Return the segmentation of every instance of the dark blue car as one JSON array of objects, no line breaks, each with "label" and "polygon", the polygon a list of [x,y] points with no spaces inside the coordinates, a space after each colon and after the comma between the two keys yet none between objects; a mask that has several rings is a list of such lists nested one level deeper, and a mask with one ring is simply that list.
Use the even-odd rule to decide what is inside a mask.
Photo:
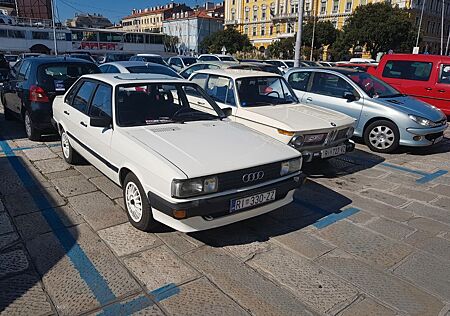
[{"label": "dark blue car", "polygon": [[26,134],[30,140],[39,140],[43,134],[53,132],[53,127],[51,123],[52,115],[52,103],[55,96],[64,94],[71,85],[81,76],[85,74],[100,73],[99,68],[93,63],[82,59],[59,57],[40,57],[36,58],[26,58],[17,63],[10,73],[8,79],[4,84],[0,97],[4,108],[5,120],[19,119],[23,120],[25,127]]}]

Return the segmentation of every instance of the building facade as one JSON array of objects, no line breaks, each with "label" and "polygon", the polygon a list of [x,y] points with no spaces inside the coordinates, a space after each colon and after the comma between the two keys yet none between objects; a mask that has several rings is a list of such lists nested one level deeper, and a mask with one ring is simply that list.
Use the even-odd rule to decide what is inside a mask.
[{"label": "building facade", "polygon": [[52,20],[52,4],[51,0],[16,0],[16,3],[18,11],[18,16],[22,18],[42,19],[47,20]]},{"label": "building facade", "polygon": [[110,20],[105,17],[99,14],[76,14],[74,18],[66,20],[66,26],[70,27],[89,28],[105,28],[112,27],[113,25]]},{"label": "building facade", "polygon": [[178,42],[176,45],[177,50],[180,55],[194,55],[202,52],[200,48],[201,42],[208,36],[218,31],[223,30],[224,16],[224,9],[223,5],[215,5],[211,3],[207,3],[203,8],[176,13],[173,13],[171,17],[164,20],[163,23],[163,32],[170,36],[178,37]]},{"label": "building facade", "polygon": [[[234,27],[243,34],[247,34],[254,46],[258,47],[262,46],[266,47],[275,40],[294,36],[297,30],[298,10],[298,0],[225,0],[225,26]],[[442,5],[442,0],[391,0],[390,3],[399,7],[409,9],[418,27],[422,1],[426,1],[422,25],[423,45],[435,50],[436,45],[440,45],[440,25]],[[376,0],[304,0],[304,17],[316,16],[319,21],[330,21],[336,28],[340,29],[344,26],[345,22],[358,6],[380,1]],[[445,22],[444,26],[445,32],[444,37],[448,35],[450,24],[450,2],[448,0],[444,9]]]},{"label": "building facade", "polygon": [[190,10],[190,8],[184,4],[171,3],[164,6],[153,7],[149,8],[141,9],[136,9],[132,10],[132,14],[122,19],[121,23],[122,29],[126,31],[139,32],[162,32],[163,20],[172,16],[173,13]]}]

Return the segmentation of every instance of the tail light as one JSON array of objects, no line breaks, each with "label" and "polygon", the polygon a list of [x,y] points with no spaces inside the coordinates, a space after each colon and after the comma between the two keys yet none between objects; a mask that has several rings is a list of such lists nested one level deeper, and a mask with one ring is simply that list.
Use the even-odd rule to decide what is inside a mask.
[{"label": "tail light", "polygon": [[29,95],[29,100],[32,102],[49,102],[49,99],[45,90],[41,87],[34,85],[33,84],[30,88]]}]

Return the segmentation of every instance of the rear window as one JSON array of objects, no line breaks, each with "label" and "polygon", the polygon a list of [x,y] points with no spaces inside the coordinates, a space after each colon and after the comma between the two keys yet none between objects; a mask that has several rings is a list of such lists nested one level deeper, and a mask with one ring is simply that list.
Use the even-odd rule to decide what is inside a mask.
[{"label": "rear window", "polygon": [[183,58],[183,61],[186,66],[192,65],[193,64],[197,62],[197,59],[195,58]]},{"label": "rear window", "polygon": [[219,58],[221,59],[219,60],[224,61],[234,61],[232,62],[236,61],[233,57],[223,56]]},{"label": "rear window", "polygon": [[386,78],[391,78],[407,80],[424,81],[428,81],[431,73],[432,67],[432,62],[402,61],[392,60],[387,62],[383,71],[382,76]]},{"label": "rear window", "polygon": [[178,74],[174,71],[167,67],[163,66],[134,66],[125,68],[131,73],[145,73],[162,74],[177,78],[180,78]]},{"label": "rear window", "polygon": [[144,61],[149,62],[155,63],[163,65],[165,65],[165,63],[162,58],[163,57],[155,56],[144,56],[142,57],[141,57]]},{"label": "rear window", "polygon": [[39,66],[38,74],[38,78],[39,84],[47,90],[52,91],[63,92],[67,90],[80,76],[87,74],[100,73],[99,68],[95,64],[89,63],[59,63],[55,64],[47,64]]}]

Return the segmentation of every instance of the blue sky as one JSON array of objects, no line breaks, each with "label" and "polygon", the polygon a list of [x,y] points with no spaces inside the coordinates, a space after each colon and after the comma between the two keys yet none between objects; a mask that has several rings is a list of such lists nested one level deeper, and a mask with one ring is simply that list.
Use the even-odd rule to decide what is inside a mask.
[{"label": "blue sky", "polygon": [[[137,9],[142,8],[166,4],[170,2],[170,0],[163,1],[155,0],[95,0],[97,1],[89,0],[54,0],[58,10],[59,18],[63,23],[68,18],[73,17],[76,12],[95,13],[99,13],[109,18],[113,22],[119,22],[120,18],[130,14],[133,8]],[[184,1],[177,1],[191,6],[202,5],[206,1],[194,0],[188,0]]]}]

